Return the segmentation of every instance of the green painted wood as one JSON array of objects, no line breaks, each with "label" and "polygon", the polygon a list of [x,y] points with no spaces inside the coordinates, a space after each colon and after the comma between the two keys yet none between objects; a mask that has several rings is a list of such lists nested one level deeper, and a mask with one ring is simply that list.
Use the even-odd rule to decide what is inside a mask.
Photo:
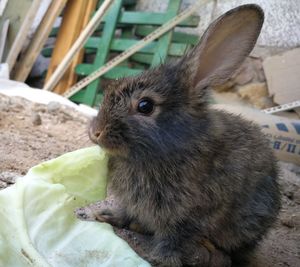
[{"label": "green painted wood", "polygon": [[51,57],[53,51],[53,47],[46,47],[48,48],[44,48],[41,52],[41,54],[45,57]]},{"label": "green painted wood", "polygon": [[[111,45],[111,50],[114,51],[121,52],[126,50],[130,47],[136,44],[139,40],[120,38],[116,38],[112,40]],[[171,43],[169,51],[169,55],[174,56],[180,56],[184,54],[188,47],[188,45],[187,44],[177,43]],[[94,51],[95,52],[99,42],[102,42],[102,38],[96,37],[90,37],[85,46],[87,53],[93,53],[91,52]],[[157,44],[159,44],[156,42],[152,42],[140,50],[140,52],[144,53],[151,54],[155,53]],[[94,50],[88,50],[89,49],[93,49]]]},{"label": "green painted wood", "polygon": [[[156,25],[160,26],[168,21],[166,18],[164,13],[144,12],[128,11],[124,11],[120,14],[120,18],[118,22],[119,23],[124,24],[145,25]],[[178,26],[185,27],[197,27],[200,20],[200,16],[190,16],[190,17],[178,24]],[[105,16],[103,20],[105,23],[108,18],[108,16]]]},{"label": "green painted wood", "polygon": [[82,99],[84,99],[85,93],[85,91],[87,90],[83,89],[82,90],[78,92],[74,95],[71,97],[71,100],[76,103],[83,103]]},{"label": "green painted wood", "polygon": [[129,6],[136,5],[137,1],[138,0],[123,0],[123,5],[125,6]]},{"label": "green painted wood", "polygon": [[[136,4],[138,0],[123,0],[123,6],[129,6],[134,5]],[[103,4],[104,0],[99,0],[97,5],[97,9],[98,8]]]},{"label": "green painted wood", "polygon": [[[85,54],[95,54],[95,59],[93,64],[79,64],[76,68],[76,73],[82,76],[88,75],[106,63],[110,52],[123,52],[138,42],[135,35],[145,36],[155,29],[175,16],[179,11],[181,0],[169,0],[168,9],[166,13],[136,12],[132,11],[133,7],[137,0],[116,0],[108,14],[105,16],[104,21],[98,28],[96,35],[100,34],[100,37],[90,37],[85,46]],[[102,77],[106,79],[113,79],[141,74],[140,73],[150,65],[154,66],[163,61],[168,57],[177,57],[183,55],[190,46],[198,42],[198,37],[183,33],[179,33],[171,31],[160,37],[158,41],[153,42],[143,49],[111,70]],[[76,102],[84,103],[92,106],[102,100],[103,96],[101,92],[99,94],[99,88],[101,88],[101,78],[93,82],[86,88],[74,95],[71,99]],[[191,27],[196,27],[199,22],[199,16],[193,16],[184,21],[180,26]],[[122,29],[120,38],[113,38],[116,28]],[[48,48],[43,51],[43,55],[51,55],[52,50]],[[121,8],[125,3],[132,6],[126,7],[126,11]]]},{"label": "green painted wood", "polygon": [[[179,43],[186,43],[181,47],[183,48],[178,48],[181,46],[175,49],[182,49],[184,52],[187,48],[187,44],[196,45],[199,41],[199,36],[180,32],[173,32],[172,41],[172,42]],[[87,42],[85,46],[86,50],[86,54],[89,54],[94,53],[100,39],[99,37],[91,37]],[[139,26],[141,27],[137,27],[136,34],[141,36],[145,36],[152,32],[155,28],[153,27]],[[125,45],[121,45],[120,48],[117,44],[116,40],[115,38],[112,42],[112,50],[117,51],[124,51],[124,49]],[[46,57],[51,57],[52,52],[53,48],[49,47],[42,49],[42,55]],[[171,54],[173,54],[173,56],[178,56],[173,53],[177,53],[172,50],[172,47],[170,47],[171,51]],[[146,52],[144,53],[152,53],[147,49],[149,48],[145,48]],[[133,45],[134,43],[133,41],[131,44],[127,43],[127,45]],[[124,39],[118,39],[121,41]],[[127,42],[127,39],[123,41]],[[182,54],[178,55],[179,56]]]},{"label": "green painted wood", "polygon": [[[115,33],[116,26],[122,6],[122,0],[115,0],[113,5],[110,8],[106,17],[105,27],[104,27],[101,40],[98,45],[92,71],[94,71],[104,65],[107,59],[110,49],[111,41]],[[82,102],[88,105],[93,106],[95,102],[95,100],[100,84],[100,79],[97,79],[88,85],[85,91],[84,97],[82,100]]]},{"label": "green painted wood", "polygon": [[100,103],[102,103],[104,96],[103,94],[98,94],[96,97],[95,103],[96,103],[98,107]]},{"label": "green painted wood", "polygon": [[136,62],[143,63],[149,65],[151,65],[153,59],[153,55],[151,54],[139,53],[135,53],[134,55],[130,57],[130,59]]},{"label": "green painted wood", "polygon": [[[164,62],[167,58],[169,49],[171,42],[173,31],[174,30],[171,30],[160,37],[157,44],[155,48],[155,51],[151,64],[152,67],[156,66]],[[181,4],[181,0],[169,0],[168,8],[166,13],[165,16],[167,20],[169,20],[176,16],[179,10]]]},{"label": "green painted wood", "polygon": [[[103,77],[110,79],[114,79],[123,77],[136,75],[141,73],[144,70],[142,69],[136,69],[130,68],[126,66],[117,66],[106,73]],[[75,69],[76,73],[79,75],[85,76],[90,74],[93,70],[93,65],[89,64],[83,64],[85,63],[81,64],[78,64]]]},{"label": "green painted wood", "polygon": [[[196,45],[199,41],[199,36],[197,35],[184,33],[182,32],[173,32],[172,41],[172,42],[187,43],[192,45]],[[146,26],[137,26],[135,32],[136,35],[144,37],[154,31],[158,27]]]}]

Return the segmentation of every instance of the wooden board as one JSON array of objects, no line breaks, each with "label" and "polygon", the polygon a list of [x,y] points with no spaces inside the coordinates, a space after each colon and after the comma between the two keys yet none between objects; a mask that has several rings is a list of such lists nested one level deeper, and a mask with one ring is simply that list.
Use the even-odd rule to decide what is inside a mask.
[{"label": "wooden board", "polygon": [[7,56],[6,63],[8,63],[11,72],[15,64],[18,57],[22,50],[24,43],[25,43],[36,15],[41,3],[41,0],[34,0],[23,22],[15,39],[13,43]]},{"label": "wooden board", "polygon": [[[106,23],[102,33],[102,41],[98,45],[94,63],[93,64],[92,71],[94,71],[105,64],[106,61],[109,54],[111,42],[114,36],[117,23],[122,6],[122,0],[115,0],[114,5],[108,10],[106,17]],[[95,102],[97,93],[100,85],[100,79],[97,79],[90,84],[85,90],[84,96],[83,100],[80,96],[80,101],[88,105],[93,106]],[[72,98],[73,101],[76,101],[76,93]]]},{"label": "wooden board", "polygon": [[0,16],[2,16],[6,7],[8,0],[0,0]]},{"label": "wooden board", "polygon": [[[92,0],[88,1],[84,0],[79,0],[75,1],[69,0],[66,6],[61,26],[56,41],[54,51],[53,51],[45,82],[47,82],[71,47],[89,21],[90,17],[96,6],[97,2],[96,0]],[[83,50],[77,54],[69,67],[65,72],[63,77],[54,89],[54,92],[61,94],[65,92],[67,88],[71,86],[75,83],[77,79],[77,74],[73,71],[76,65],[82,62],[83,54]]]},{"label": "wooden board", "polygon": [[[76,68],[76,72],[82,76],[87,76],[70,89],[65,95],[74,101],[91,105],[98,104],[102,97],[101,92],[101,78],[98,78],[107,66],[107,57],[110,52],[113,59],[111,65],[105,74],[104,72],[102,78],[113,79],[139,74],[148,67],[153,66],[165,61],[167,57],[176,57],[181,56],[192,46],[199,40],[197,36],[180,33],[173,34],[173,30],[167,30],[155,38],[150,40],[143,46],[136,50],[134,50],[137,45],[141,43],[136,34],[135,29],[139,28],[138,35],[143,36],[155,31],[151,36],[155,36],[157,28],[177,15],[179,11],[181,0],[169,0],[168,9],[165,13],[137,12],[123,8],[116,14],[108,13],[104,18],[104,22],[98,27],[95,35],[89,39],[85,45],[85,54],[91,58],[95,56],[93,64],[79,64]],[[185,16],[178,22],[179,26],[196,27],[199,21],[199,16],[191,16],[191,11],[189,17]],[[117,27],[118,35],[114,37],[114,32]],[[51,50],[45,50],[44,54],[50,54]],[[118,2],[114,2],[113,8],[117,8],[116,6]],[[124,58],[122,62],[120,57],[124,54]],[[92,79],[87,83],[88,78]],[[74,92],[68,95],[69,91]],[[114,16],[118,13],[118,17]],[[118,56],[114,56],[117,52]]]},{"label": "wooden board", "polygon": [[[121,52],[136,44],[139,40],[120,38],[116,38],[112,40],[111,45],[111,50]],[[177,43],[172,43],[169,54],[172,56],[179,56],[183,55],[183,54],[187,48],[187,44]],[[140,52],[151,54],[155,53],[159,44],[157,41],[154,41],[149,44],[145,47],[140,50]],[[89,49],[93,48],[95,53],[95,48],[96,50],[98,43],[102,41],[102,38],[96,37],[90,37],[85,46],[85,48]]]},{"label": "wooden board", "polygon": [[65,5],[67,0],[53,0],[50,5],[34,36],[28,49],[25,51],[23,56],[16,65],[13,75],[13,77],[15,80],[24,82],[28,76],[31,70],[33,65],[50,33],[53,26],[55,20],[61,12]]},{"label": "wooden board", "polygon": [[0,47],[0,63],[2,63],[3,58],[3,54],[6,41],[8,29],[9,29],[9,22],[10,24],[9,20],[6,20],[3,25],[3,28],[1,30]]},{"label": "wooden board", "polygon": [[[164,13],[142,12],[125,11],[120,14],[120,18],[119,23],[131,24],[138,25],[155,25],[159,26],[167,22],[168,20]],[[200,20],[199,16],[191,16],[179,24],[178,25],[178,26],[187,27],[197,27]],[[106,22],[105,18],[104,21]]]},{"label": "wooden board", "polygon": [[[157,46],[156,45],[155,50],[153,58],[151,64],[152,67],[156,66],[164,62],[167,58],[170,45],[172,40],[173,30],[171,30],[159,38]],[[168,8],[165,15],[166,19],[169,20],[176,16],[179,10],[181,4],[181,0],[170,0],[169,3]]]},{"label": "wooden board", "polygon": [[8,52],[14,41],[25,18],[32,4],[33,0],[9,0],[7,4],[3,14],[0,19],[0,29],[2,29],[4,23],[7,19],[10,20],[11,24],[7,38],[6,46],[4,51],[5,59],[6,59]]},{"label": "wooden board", "polygon": [[[173,32],[172,38],[172,42],[186,43],[188,44],[195,45],[199,42],[199,38],[200,39],[198,35],[190,34],[182,32]],[[147,26],[137,26],[135,32],[135,34],[143,37],[149,34],[155,30],[156,28],[157,27]]]}]

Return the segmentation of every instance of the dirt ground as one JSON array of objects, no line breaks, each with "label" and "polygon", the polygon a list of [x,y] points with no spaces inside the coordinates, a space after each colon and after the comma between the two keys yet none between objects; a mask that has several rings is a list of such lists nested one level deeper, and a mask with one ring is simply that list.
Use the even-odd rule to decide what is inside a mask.
[{"label": "dirt ground", "polygon": [[[54,102],[44,105],[33,103],[18,97],[8,97],[0,94],[0,189],[13,184],[16,178],[25,175],[29,168],[43,161],[51,159],[67,152],[92,145],[87,135],[88,118],[80,114],[76,111],[68,107],[62,106]],[[300,167],[290,164],[284,163],[280,163],[282,174],[280,182],[282,186],[282,210],[277,224],[262,243],[251,265],[253,267],[272,267],[283,266],[296,267],[300,266]]]}]

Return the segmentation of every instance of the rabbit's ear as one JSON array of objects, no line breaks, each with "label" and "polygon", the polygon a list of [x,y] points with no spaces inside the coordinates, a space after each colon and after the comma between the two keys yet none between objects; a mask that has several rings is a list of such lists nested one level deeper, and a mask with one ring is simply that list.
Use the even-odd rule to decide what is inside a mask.
[{"label": "rabbit's ear", "polygon": [[233,9],[226,13],[211,24],[202,37],[200,43],[181,60],[179,66],[184,76],[182,79],[186,81],[191,90],[198,90],[202,88],[221,84],[227,80],[240,65],[253,48],[259,35],[263,23],[264,17],[262,9],[256,5],[244,5],[237,8]]}]

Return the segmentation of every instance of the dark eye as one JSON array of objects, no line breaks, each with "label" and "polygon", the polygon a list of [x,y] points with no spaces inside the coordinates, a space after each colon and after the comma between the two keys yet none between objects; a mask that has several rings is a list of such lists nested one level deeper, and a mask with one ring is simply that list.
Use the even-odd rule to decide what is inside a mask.
[{"label": "dark eye", "polygon": [[144,99],[140,100],[138,104],[137,111],[140,113],[145,114],[147,115],[152,113],[154,108],[154,104],[152,100],[148,99]]}]

